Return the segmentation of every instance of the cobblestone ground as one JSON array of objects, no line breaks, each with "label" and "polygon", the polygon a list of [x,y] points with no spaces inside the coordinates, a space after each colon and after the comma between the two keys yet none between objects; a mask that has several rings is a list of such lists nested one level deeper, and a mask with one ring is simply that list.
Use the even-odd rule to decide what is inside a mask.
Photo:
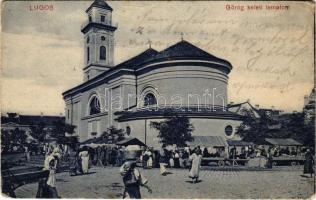
[{"label": "cobblestone ground", "polygon": [[[253,198],[257,199],[262,198],[309,198],[313,193],[314,178],[301,177],[302,170],[284,170],[262,171],[225,171],[201,170],[200,175],[201,182],[193,185],[188,177],[188,170],[182,169],[170,169],[170,174],[166,176],[161,176],[158,169],[145,170],[141,169],[141,171],[149,181],[149,186],[154,190],[152,194],[148,193],[146,189],[141,188],[142,198]],[[90,174],[71,177],[66,172],[57,174],[57,188],[59,195],[63,198],[122,198],[123,188],[123,184],[117,167],[110,167],[108,168],[92,168]],[[17,197],[22,198],[35,198],[38,184],[29,184],[21,187],[16,190]]]}]

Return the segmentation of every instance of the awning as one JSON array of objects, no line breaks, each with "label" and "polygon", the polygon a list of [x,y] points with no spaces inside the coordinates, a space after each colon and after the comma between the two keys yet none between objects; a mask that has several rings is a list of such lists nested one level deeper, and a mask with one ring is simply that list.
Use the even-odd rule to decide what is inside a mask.
[{"label": "awning", "polygon": [[251,142],[248,142],[240,140],[227,140],[228,145],[231,146],[252,146],[255,145]]},{"label": "awning", "polygon": [[143,142],[136,138],[127,138],[125,139],[120,141],[115,144],[123,146],[133,145],[146,146]]},{"label": "awning", "polygon": [[193,136],[193,140],[194,139],[192,142],[188,142],[188,145],[191,146],[195,147],[195,146],[212,147],[224,147],[228,146],[228,145],[224,138],[220,136]]},{"label": "awning", "polygon": [[90,143],[88,144],[83,144],[79,145],[82,147],[83,146],[92,147],[90,148],[104,147],[102,146],[107,147],[116,147],[116,145],[115,144],[111,144],[101,143],[103,144],[99,143],[101,144],[94,143]]},{"label": "awning", "polygon": [[269,143],[269,144],[281,146],[301,146],[303,145],[299,142],[291,138],[266,138],[265,141]]},{"label": "awning", "polygon": [[90,144],[98,142],[100,139],[98,138],[89,138],[91,139],[87,139],[86,141],[79,143],[82,145],[86,144]]},{"label": "awning", "polygon": [[102,137],[97,137],[99,138],[91,138],[85,141],[80,143],[80,146],[88,146],[94,148],[101,146],[110,147],[114,147],[117,145],[112,143],[106,143],[108,142],[104,141]]}]

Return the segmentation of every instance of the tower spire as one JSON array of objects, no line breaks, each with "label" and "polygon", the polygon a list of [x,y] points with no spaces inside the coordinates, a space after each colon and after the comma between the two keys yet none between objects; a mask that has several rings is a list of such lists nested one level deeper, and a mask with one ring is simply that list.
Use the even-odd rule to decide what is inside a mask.
[{"label": "tower spire", "polygon": [[85,65],[83,69],[84,73],[84,79],[85,81],[93,78],[103,72],[108,70],[114,66],[114,33],[117,28],[112,25],[112,8],[103,0],[94,0],[90,7],[86,11],[88,21],[86,21],[82,27],[81,31],[84,35],[85,43],[84,41]]},{"label": "tower spire", "polygon": [[113,10],[104,0],[94,0],[92,4],[90,6],[86,11],[87,13],[91,8],[95,7],[108,10],[110,11],[114,11]]}]

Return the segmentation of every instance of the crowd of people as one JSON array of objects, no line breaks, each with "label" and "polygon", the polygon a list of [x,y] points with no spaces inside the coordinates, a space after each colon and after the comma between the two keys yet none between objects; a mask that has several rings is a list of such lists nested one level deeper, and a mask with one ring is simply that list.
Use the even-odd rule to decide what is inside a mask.
[{"label": "crowd of people", "polygon": [[156,168],[160,167],[160,163],[163,161],[166,165],[166,167],[175,168],[187,168],[191,165],[189,160],[189,156],[192,155],[195,150],[197,150],[199,155],[202,155],[202,151],[200,147],[196,147],[196,149],[192,149],[192,147],[179,148],[175,146],[171,148],[167,148],[164,144],[161,150],[153,150],[153,148],[147,148],[143,150],[140,156],[140,161],[141,163],[143,168]]},{"label": "crowd of people", "polygon": [[242,159],[258,157],[262,156],[263,157],[271,157],[290,156],[297,156],[304,155],[304,152],[301,152],[300,148],[289,147],[271,146],[267,147],[269,148],[265,148],[261,146],[255,146],[257,147],[251,146],[243,146],[245,147],[241,147],[239,151],[238,151],[236,147],[231,148],[229,152],[229,158],[234,159]]},{"label": "crowd of people", "polygon": [[124,147],[109,147],[101,146],[94,148],[93,148],[86,146],[80,147],[82,148],[76,147],[77,148],[71,150],[69,154],[70,175],[75,175],[79,173],[88,173],[90,167],[93,166],[98,166],[102,167],[111,166],[120,166],[123,164],[124,158]]},{"label": "crowd of people", "polygon": [[[188,162],[188,166],[190,167],[188,177],[192,179],[193,184],[199,182],[199,173],[201,164],[202,156],[202,152],[199,146],[193,149],[189,148],[180,149],[176,148],[168,150],[164,144],[160,150],[161,151],[154,151],[150,147],[143,150],[140,156],[140,160],[143,168],[149,169],[153,167],[153,163],[159,163],[160,171],[161,175],[165,177],[168,173],[166,167],[166,166],[173,167],[179,167],[182,165],[179,163],[185,163],[184,161]],[[123,198],[129,197],[135,199],[141,199],[140,186],[146,187],[151,194],[152,190],[148,187],[148,181],[141,173],[137,168],[137,160],[128,160],[120,167],[120,172],[122,176],[124,186]],[[184,153],[185,157],[182,157]]]},{"label": "crowd of people", "polygon": [[[194,184],[199,182],[199,174],[202,161],[202,157],[208,157],[225,156],[223,149],[218,149],[214,151],[207,148],[201,148],[198,146],[194,148],[190,147],[179,148],[175,146],[170,146],[162,145],[161,149],[157,151],[152,148],[146,147],[134,158],[126,158],[126,147],[114,146],[109,147],[105,146],[100,146],[93,148],[86,146],[76,146],[72,148],[56,144],[45,144],[43,150],[45,154],[44,169],[49,171],[48,179],[44,179],[39,182],[39,187],[37,197],[44,198],[58,198],[55,175],[60,161],[65,160],[69,162],[69,174],[73,175],[89,173],[89,167],[94,166],[104,167],[111,166],[120,167],[120,172],[122,176],[125,188],[124,193],[124,197],[137,198],[141,198],[140,190],[140,186],[146,187],[150,193],[152,191],[148,186],[148,181],[137,168],[139,165],[145,169],[160,168],[160,174],[163,176],[169,175],[168,168],[189,168],[188,176]],[[235,157],[241,158],[244,153],[245,157],[256,156],[265,156],[269,157],[277,155],[282,151],[277,147],[270,147],[267,152],[264,148],[257,148],[241,149],[240,155],[234,147],[229,153],[229,157]],[[304,173],[309,173],[312,177],[313,170],[313,157],[311,151],[307,150],[305,157]]]}]

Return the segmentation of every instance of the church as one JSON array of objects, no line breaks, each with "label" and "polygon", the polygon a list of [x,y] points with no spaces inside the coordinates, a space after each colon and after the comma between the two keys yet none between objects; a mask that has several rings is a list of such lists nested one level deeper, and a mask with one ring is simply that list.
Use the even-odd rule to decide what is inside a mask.
[{"label": "church", "polygon": [[99,136],[111,126],[127,130],[131,136],[137,138],[149,146],[156,147],[160,146],[157,136],[158,132],[150,127],[150,121],[162,121],[171,116],[179,115],[188,117],[194,128],[193,136],[220,136],[226,140],[239,138],[235,133],[242,120],[241,116],[227,110],[227,95],[228,75],[233,68],[230,62],[215,56],[182,39],[164,50],[158,51],[150,47],[142,52],[135,52],[135,56],[119,64],[114,64],[114,43],[116,27],[112,23],[112,8],[103,0],[96,0],[86,9],[87,19],[81,29],[84,39],[84,63],[83,70],[84,78],[81,84],[62,93],[65,104],[66,123],[76,125],[76,133],[82,141],[90,138]]}]

